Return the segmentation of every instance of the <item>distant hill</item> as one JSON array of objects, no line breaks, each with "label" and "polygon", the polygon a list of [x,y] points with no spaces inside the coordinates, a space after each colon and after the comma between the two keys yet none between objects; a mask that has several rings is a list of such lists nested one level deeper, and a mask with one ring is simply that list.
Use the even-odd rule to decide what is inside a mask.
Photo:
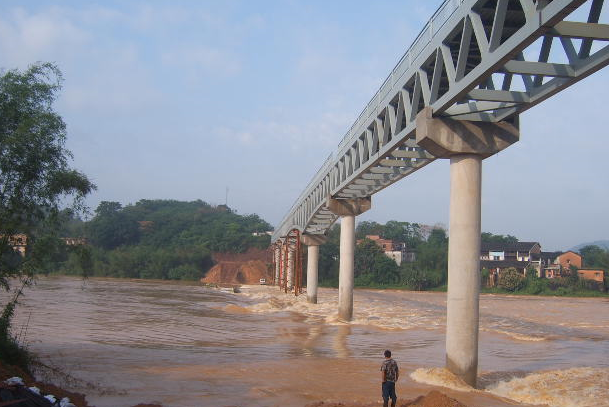
[{"label": "distant hill", "polygon": [[570,250],[574,251],[578,251],[582,248],[589,245],[594,245],[598,246],[607,250],[609,250],[609,240],[596,240],[598,241],[589,242],[580,244],[570,249]]},{"label": "distant hill", "polygon": [[[189,202],[170,200],[142,200],[124,207],[118,202],[102,201],[95,211],[95,216],[87,222],[67,216],[64,228],[61,232],[63,236],[84,236],[89,243],[80,257],[66,250],[53,269],[66,274],[81,272],[94,276],[140,278],[199,280],[214,264],[211,253],[227,253],[228,259],[257,255],[261,257],[270,243],[270,236],[265,232],[272,230],[272,226],[255,214],[240,215],[225,205],[215,206],[200,200]],[[261,276],[255,275],[250,280],[260,281]],[[246,260],[263,262],[258,257]]]}]

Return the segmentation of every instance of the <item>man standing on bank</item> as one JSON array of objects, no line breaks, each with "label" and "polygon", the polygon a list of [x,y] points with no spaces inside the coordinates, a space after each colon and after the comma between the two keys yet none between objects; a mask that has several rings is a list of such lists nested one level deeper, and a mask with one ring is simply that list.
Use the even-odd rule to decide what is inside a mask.
[{"label": "man standing on bank", "polygon": [[388,401],[390,397],[392,401],[391,407],[395,407],[397,399],[395,388],[395,383],[399,377],[399,371],[397,363],[391,356],[392,355],[390,350],[385,350],[384,354],[385,358],[381,366],[382,380],[382,396],[384,401],[383,406],[388,407]]}]

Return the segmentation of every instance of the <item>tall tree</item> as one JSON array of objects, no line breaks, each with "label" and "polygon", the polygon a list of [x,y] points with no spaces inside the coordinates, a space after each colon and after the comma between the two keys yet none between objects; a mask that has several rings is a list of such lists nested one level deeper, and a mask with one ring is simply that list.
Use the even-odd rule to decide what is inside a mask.
[{"label": "tall tree", "polygon": [[384,226],[374,221],[363,221],[358,223],[356,230],[356,237],[360,239],[364,238],[368,235],[381,235],[383,231]]},{"label": "tall tree", "polygon": [[375,272],[376,260],[379,255],[384,256],[382,249],[373,241],[369,239],[365,239],[357,245],[355,249],[354,260],[354,273],[356,277],[363,274],[372,274]]},{"label": "tall tree", "polygon": [[509,234],[505,236],[503,235],[496,235],[492,233],[488,232],[482,232],[481,235],[481,241],[484,243],[514,243],[518,242],[518,238]]},{"label": "tall tree", "polygon": [[585,267],[596,267],[605,269],[609,271],[609,250],[607,250],[595,245],[587,245],[580,249],[580,254],[582,255]]},{"label": "tall tree", "polygon": [[95,216],[92,221],[88,224],[88,232],[91,239],[92,243],[105,249],[113,249],[122,245],[136,243],[139,238],[139,226],[136,220],[130,219],[125,213],[121,211],[122,205],[118,202],[114,202],[102,201],[95,211]]},{"label": "tall tree", "polygon": [[[34,64],[24,71],[12,70],[3,72],[0,76],[0,286],[8,292],[16,278],[24,285],[30,284],[34,273],[44,268],[45,260],[56,250],[56,241],[49,236],[53,231],[63,202],[70,201],[73,211],[78,212],[84,209],[83,198],[95,188],[85,175],[70,167],[69,162],[73,155],[65,148],[66,134],[66,124],[53,108],[53,104],[61,87],[62,75],[58,68],[51,63]],[[10,335],[10,321],[17,299],[22,292],[22,288],[18,288],[9,299],[0,318],[0,353],[5,358],[14,353],[14,342]],[[13,250],[16,233],[25,234],[27,249],[24,256],[17,256]]]}]

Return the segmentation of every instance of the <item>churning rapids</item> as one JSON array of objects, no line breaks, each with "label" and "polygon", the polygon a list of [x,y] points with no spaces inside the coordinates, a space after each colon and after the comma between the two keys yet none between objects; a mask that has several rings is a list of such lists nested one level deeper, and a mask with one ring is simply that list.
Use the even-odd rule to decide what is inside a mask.
[{"label": "churning rapids", "polygon": [[320,289],[318,306],[308,305],[305,297],[282,294],[276,287],[245,286],[240,295],[186,283],[55,277],[40,279],[35,287],[28,290],[15,320],[16,333],[27,328],[26,339],[42,361],[71,376],[56,373],[54,379],[69,388],[85,393],[90,403],[98,407],[121,407],[143,402],[156,402],[168,407],[231,406],[301,406],[319,400],[368,403],[380,400],[379,369],[383,349],[391,348],[403,374],[396,388],[400,398],[413,398],[436,388],[468,405],[483,407],[545,404],[558,407],[609,406],[609,300],[488,295],[481,296],[480,347],[480,390],[467,389],[442,369],[444,359],[445,293],[356,290],[354,298],[355,320],[349,325],[336,320],[337,289]]}]

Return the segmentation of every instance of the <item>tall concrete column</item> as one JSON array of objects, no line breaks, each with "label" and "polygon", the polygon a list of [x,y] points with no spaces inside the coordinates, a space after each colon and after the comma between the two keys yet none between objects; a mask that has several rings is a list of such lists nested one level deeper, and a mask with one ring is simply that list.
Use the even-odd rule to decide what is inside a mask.
[{"label": "tall concrete column", "polygon": [[341,218],[339,274],[338,311],[339,318],[345,321],[350,321],[353,316],[353,299],[354,277],[354,261],[355,239],[355,215],[346,215]]},{"label": "tall concrete column", "polygon": [[294,250],[290,247],[288,245],[287,273],[287,287],[288,291],[292,289],[294,284]]},{"label": "tall concrete column", "polygon": [[446,368],[472,386],[476,386],[478,355],[480,268],[481,200],[481,168],[483,159],[509,146],[519,139],[518,117],[512,122],[479,122],[433,117],[432,109],[428,107],[422,110],[416,117],[416,143],[438,158],[450,158],[450,209],[449,232],[446,355]]},{"label": "tall concrete column", "polygon": [[279,286],[282,287],[285,282],[286,276],[287,267],[285,258],[286,252],[285,253],[286,248],[283,244],[280,249],[280,267]]},{"label": "tall concrete column", "polygon": [[450,200],[447,307],[446,354],[446,367],[473,387],[476,383],[478,356],[479,307],[480,273],[481,198],[481,180],[482,156],[472,154],[463,154],[450,157]]},{"label": "tall concrete column", "polygon": [[319,245],[309,245],[307,251],[307,301],[313,304],[317,304],[318,278],[318,271],[319,249]]},{"label": "tall concrete column", "polygon": [[275,267],[274,274],[274,284],[279,286],[280,268],[281,254],[281,250],[279,246],[276,246],[274,250]]},{"label": "tall concrete column", "polygon": [[307,265],[307,299],[309,303],[317,304],[318,279],[319,245],[324,244],[327,238],[323,235],[317,235],[303,234],[301,237],[301,242],[308,246]]},{"label": "tall concrete column", "polygon": [[339,295],[338,314],[340,320],[349,321],[353,318],[353,294],[354,272],[355,229],[355,217],[371,208],[371,198],[335,199],[329,197],[326,205],[330,211],[337,215],[341,216],[340,253],[339,264]]}]

